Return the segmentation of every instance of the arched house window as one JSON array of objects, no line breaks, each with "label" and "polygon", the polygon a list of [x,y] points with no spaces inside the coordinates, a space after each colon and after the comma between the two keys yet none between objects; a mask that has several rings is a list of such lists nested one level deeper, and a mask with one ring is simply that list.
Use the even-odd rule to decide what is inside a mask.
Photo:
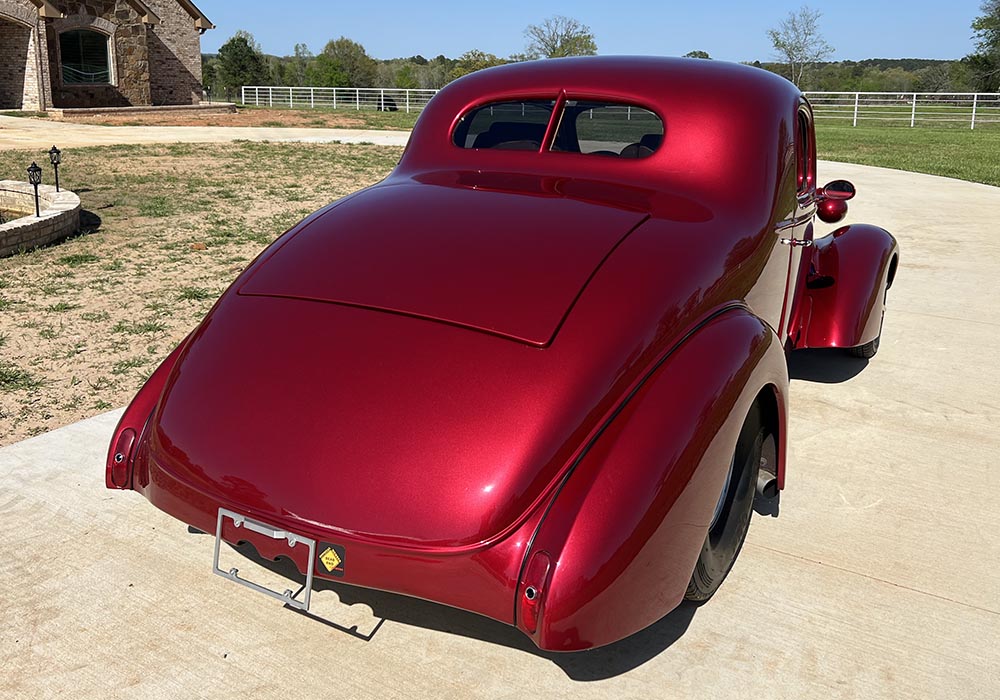
[{"label": "arched house window", "polygon": [[85,29],[74,29],[59,34],[59,39],[63,84],[107,84],[112,83],[110,36],[101,32]]}]

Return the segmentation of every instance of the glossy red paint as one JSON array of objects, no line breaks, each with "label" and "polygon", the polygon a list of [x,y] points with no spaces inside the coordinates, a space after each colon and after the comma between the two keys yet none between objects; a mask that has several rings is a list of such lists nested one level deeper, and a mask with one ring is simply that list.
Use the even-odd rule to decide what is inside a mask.
[{"label": "glossy red paint", "polygon": [[871,225],[858,224],[842,227],[816,242],[811,257],[812,270],[806,288],[803,315],[799,322],[802,328],[800,347],[817,348],[839,347],[844,348],[860,346],[873,340],[880,335],[885,305],[886,292],[891,285],[897,268],[899,255],[898,245],[893,236],[883,229]]},{"label": "glossy red paint", "polygon": [[[112,445],[129,429],[136,434],[127,480],[109,454],[107,485],[136,489],[158,507],[201,530],[213,531],[220,506],[347,549],[343,582],[430,599],[517,625],[544,649],[573,650],[611,643],[660,618],[680,601],[710,520],[743,421],[754,401],[761,401],[779,438],[778,483],[784,484],[788,377],[782,351],[828,326],[858,326],[850,298],[806,296],[807,276],[830,270],[857,282],[832,257],[877,255],[860,234],[839,235],[851,245],[819,241],[808,255],[817,200],[813,174],[797,187],[796,138],[813,139],[808,105],[790,83],[758,69],[704,61],[612,57],[533,62],[483,71],[448,85],[424,111],[398,167],[387,180],[319,211],[284,235],[244,272],[185,343],[159,369],[126,412]],[[652,109],[666,124],[663,145],[643,160],[560,152],[465,149],[452,145],[452,129],[467,110],[489,101],[530,98],[551,100],[602,99]],[[223,529],[226,540],[250,540],[266,557],[278,554],[272,542],[245,530]]]}]

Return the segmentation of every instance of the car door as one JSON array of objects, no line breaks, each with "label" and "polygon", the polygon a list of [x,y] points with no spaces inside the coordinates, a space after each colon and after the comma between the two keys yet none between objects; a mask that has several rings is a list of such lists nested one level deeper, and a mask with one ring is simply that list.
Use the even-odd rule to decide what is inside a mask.
[{"label": "car door", "polygon": [[802,298],[810,261],[809,249],[813,244],[813,222],[816,209],[816,150],[814,124],[808,105],[803,99],[796,113],[795,148],[797,185],[795,215],[778,227],[779,243],[789,250],[788,270],[779,336],[784,341],[790,340],[793,346],[797,339],[792,336],[798,332],[798,324],[792,325],[798,314],[798,304]]}]

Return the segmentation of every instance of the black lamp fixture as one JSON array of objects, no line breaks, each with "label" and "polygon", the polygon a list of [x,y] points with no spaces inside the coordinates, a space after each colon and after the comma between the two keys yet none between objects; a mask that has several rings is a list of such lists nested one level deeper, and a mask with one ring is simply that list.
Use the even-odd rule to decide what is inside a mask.
[{"label": "black lamp fixture", "polygon": [[30,184],[34,186],[34,191],[36,210],[36,217],[40,217],[40,212],[38,188],[41,182],[42,169],[34,162],[27,169]]},{"label": "black lamp fixture", "polygon": [[60,190],[58,169],[61,162],[61,151],[54,145],[48,153],[49,154],[50,162],[54,168],[55,178],[55,183],[56,191],[59,192]]}]

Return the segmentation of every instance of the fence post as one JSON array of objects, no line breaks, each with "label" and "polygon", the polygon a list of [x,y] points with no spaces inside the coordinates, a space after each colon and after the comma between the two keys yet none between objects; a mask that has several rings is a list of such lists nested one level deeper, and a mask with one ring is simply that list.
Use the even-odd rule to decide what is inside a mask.
[{"label": "fence post", "polygon": [[332,88],[333,92],[333,109],[337,109],[337,88],[333,87],[335,88]]},{"label": "fence post", "polygon": [[246,86],[244,85],[245,86],[241,86],[241,102],[246,105]]},{"label": "fence post", "polygon": [[911,121],[910,126],[911,128],[915,126],[915,120],[917,100],[917,94],[913,92],[913,98],[911,114]]},{"label": "fence post", "polygon": [[361,89],[357,88],[355,89],[356,93],[356,110],[360,112],[360,90]]},{"label": "fence post", "polygon": [[977,110],[978,98],[978,92],[974,96],[972,110],[971,124],[970,129],[974,130],[975,126],[976,114]]},{"label": "fence post", "polygon": [[409,114],[410,112],[410,96],[411,90],[407,89],[405,95],[406,93],[406,113]]},{"label": "fence post", "polygon": [[315,109],[315,88],[311,86],[310,91],[310,105],[311,109]]},{"label": "fence post", "polygon": [[273,107],[273,89],[272,87],[268,87],[268,93],[269,107]]},{"label": "fence post", "polygon": [[855,127],[857,126],[858,115],[859,103],[859,99],[860,93],[856,91],[855,96],[854,107],[853,122],[852,126]]},{"label": "fence post", "polygon": [[293,96],[293,92],[294,88],[290,86],[289,89],[289,108],[294,108]]}]

